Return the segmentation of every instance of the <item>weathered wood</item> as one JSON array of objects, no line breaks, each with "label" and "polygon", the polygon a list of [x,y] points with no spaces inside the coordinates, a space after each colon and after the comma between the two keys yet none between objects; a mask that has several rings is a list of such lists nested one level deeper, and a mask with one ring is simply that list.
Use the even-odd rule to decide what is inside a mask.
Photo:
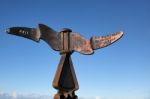
[{"label": "weathered wood", "polygon": [[99,37],[93,37],[91,38],[91,42],[92,48],[93,50],[102,48],[112,44],[118,40],[123,36],[123,32],[118,32],[114,33],[110,35]]},{"label": "weathered wood", "polygon": [[113,43],[122,37],[123,33],[124,32],[117,32],[110,35],[98,37],[92,37],[90,38],[92,39],[88,40],[83,37],[78,33],[76,33],[72,32],[72,30],[65,28],[60,32],[57,32],[52,29],[49,27],[45,25],[41,24],[38,25],[40,26],[36,29],[37,28],[18,27],[15,27],[7,29],[7,31],[8,33],[20,36],[31,39],[38,42],[41,39],[47,42],[51,48],[57,51],[60,51],[60,53],[67,52],[67,51],[71,52],[75,51],[81,53],[81,54],[85,54],[89,55],[94,53],[94,50],[102,48],[112,44]]},{"label": "weathered wood", "polygon": [[123,34],[123,32],[117,32],[110,35],[99,37],[91,37],[90,41],[86,39],[79,34],[77,33],[72,32],[72,30],[70,29],[64,28],[62,31],[58,32],[57,32],[45,25],[41,24],[39,24],[38,28],[17,27],[13,27],[6,30],[7,33],[15,35],[24,37],[32,40],[37,42],[41,39],[43,40],[53,49],[60,52],[61,56],[61,59],[56,72],[53,82],[53,87],[58,90],[57,94],[54,97],[54,99],[77,99],[79,98],[75,95],[75,91],[79,89],[79,88],[76,76],[71,58],[71,54],[75,51],[80,53],[83,54],[89,55],[94,53],[94,50],[102,48],[107,46],[113,43],[121,38]]},{"label": "weathered wood", "polygon": [[70,42],[71,44],[70,49],[74,51],[79,52],[83,54],[93,54],[94,51],[93,50],[90,43],[90,40],[87,40],[80,35],[76,33],[71,33],[70,36]]}]

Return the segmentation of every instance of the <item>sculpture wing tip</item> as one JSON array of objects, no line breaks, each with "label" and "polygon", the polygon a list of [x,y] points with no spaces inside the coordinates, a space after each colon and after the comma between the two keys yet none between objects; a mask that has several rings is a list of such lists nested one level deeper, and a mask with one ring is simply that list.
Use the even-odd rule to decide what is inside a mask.
[{"label": "sculpture wing tip", "polygon": [[14,35],[19,36],[30,39],[34,41],[39,42],[40,38],[40,33],[36,30],[38,29],[33,28],[23,27],[9,27],[11,28],[7,28],[5,31],[6,33]]},{"label": "sculpture wing tip", "polygon": [[8,28],[4,31],[9,34],[10,33],[10,29]]},{"label": "sculpture wing tip", "polygon": [[120,36],[121,38],[124,34],[124,32],[122,31],[120,31]]},{"label": "sculpture wing tip", "polygon": [[119,31],[121,32],[117,32],[106,36],[96,37],[92,37],[91,39],[91,43],[92,47],[94,50],[102,48],[112,44],[118,40],[124,35],[123,31]]}]

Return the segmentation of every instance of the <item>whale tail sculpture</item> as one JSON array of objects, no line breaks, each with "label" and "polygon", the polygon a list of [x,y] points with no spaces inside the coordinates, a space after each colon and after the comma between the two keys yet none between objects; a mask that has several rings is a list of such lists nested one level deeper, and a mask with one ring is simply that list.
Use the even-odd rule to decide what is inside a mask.
[{"label": "whale tail sculpture", "polygon": [[68,38],[69,40],[69,44],[68,48],[70,51],[74,51],[78,52],[82,54],[86,54],[88,55],[93,53],[94,51],[94,50],[102,48],[107,46],[113,43],[119,39],[123,36],[123,32],[117,32],[106,36],[96,37],[95,36],[90,38],[90,40],[86,39],[79,34],[80,33],[75,33],[68,29],[66,29],[70,31],[69,32],[68,36],[64,36],[62,32],[63,32],[67,31],[65,29],[60,32],[57,32],[49,27],[45,25],[41,24],[39,24],[37,28],[19,27],[13,27],[6,29],[6,31],[7,33],[15,35],[24,37],[32,40],[38,42],[40,41],[40,39],[44,40],[50,47],[56,51],[62,51],[64,49],[62,45],[63,45],[64,41],[64,39]]},{"label": "whale tail sculpture", "polygon": [[96,37],[92,37],[88,40],[83,37],[78,33],[73,32],[69,29],[65,28],[63,29],[59,32],[54,31],[54,30],[47,26],[42,24],[39,24],[37,28],[19,27],[13,27],[6,29],[6,31],[7,33],[15,35],[24,37],[32,40],[38,42],[40,41],[40,39],[44,40],[53,50],[58,51],[59,51],[61,55],[61,59],[56,72],[53,82],[53,87],[58,90],[58,92],[54,97],[54,99],[77,99],[79,98],[75,95],[75,91],[79,89],[79,88],[73,65],[71,58],[71,54],[75,51],[81,53],[81,54],[90,55],[94,53],[94,50],[102,48],[112,44],[113,43],[118,40],[123,36],[123,32],[117,32],[106,36]]}]

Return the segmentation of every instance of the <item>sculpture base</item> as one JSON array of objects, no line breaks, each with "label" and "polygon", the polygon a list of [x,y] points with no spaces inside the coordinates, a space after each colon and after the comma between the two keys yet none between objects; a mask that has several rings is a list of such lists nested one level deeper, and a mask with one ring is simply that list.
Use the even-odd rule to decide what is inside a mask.
[{"label": "sculpture base", "polygon": [[79,89],[78,83],[77,80],[73,66],[71,58],[71,54],[69,53],[65,53],[61,55],[60,63],[59,64],[54,78],[53,83],[53,87],[58,90],[57,94],[54,97],[54,99],[77,99],[77,96],[75,95],[75,91]]},{"label": "sculpture base", "polygon": [[58,92],[59,93],[55,94],[54,99],[78,99],[78,97],[73,93],[75,92],[67,93],[62,92],[64,93]]}]

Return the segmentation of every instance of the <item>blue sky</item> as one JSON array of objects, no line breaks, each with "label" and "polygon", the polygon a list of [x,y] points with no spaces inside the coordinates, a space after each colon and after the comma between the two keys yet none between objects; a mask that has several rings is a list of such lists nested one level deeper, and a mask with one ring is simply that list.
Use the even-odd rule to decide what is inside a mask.
[{"label": "blue sky", "polygon": [[84,97],[88,98],[93,97],[98,97],[95,99],[150,99],[150,29],[150,0],[1,0],[0,3],[0,50],[0,95],[5,94],[3,93],[9,94],[13,93],[18,94],[31,94],[33,93],[43,95],[48,95],[53,96],[56,92],[56,90],[52,88],[52,81],[59,62],[60,57],[59,53],[52,50],[45,42],[41,40],[40,43],[36,43],[30,40],[6,34],[5,29],[9,27],[16,26],[37,27],[38,24],[41,23],[45,24],[51,27],[57,31],[64,27],[71,28],[74,32],[78,32],[84,36],[84,37],[89,38],[92,36],[100,36],[109,34],[113,32],[124,31],[125,34],[122,39],[112,45],[102,49],[96,50],[94,55],[86,56],[88,55],[82,55],[78,53],[74,53],[72,56],[73,61],[80,88],[76,93],[80,97]]}]

